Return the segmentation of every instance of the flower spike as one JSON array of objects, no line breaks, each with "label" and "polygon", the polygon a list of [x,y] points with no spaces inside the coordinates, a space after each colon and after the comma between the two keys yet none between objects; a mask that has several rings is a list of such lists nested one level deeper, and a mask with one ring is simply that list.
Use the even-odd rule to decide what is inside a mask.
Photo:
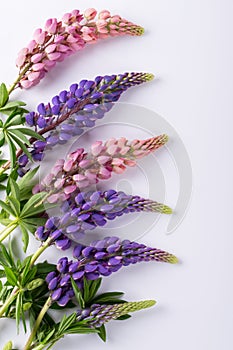
[{"label": "flower spike", "polygon": [[80,289],[83,289],[83,281],[84,277],[88,280],[95,280],[102,276],[108,276],[117,271],[123,267],[140,262],[144,262],[155,261],[160,262],[177,263],[177,258],[173,255],[164,251],[155,248],[151,248],[139,243],[126,240],[121,241],[118,237],[107,237],[102,240],[93,241],[89,246],[77,245],[74,249],[73,254],[76,259],[69,261],[67,257],[64,257],[59,260],[57,266],[57,271],[52,272],[47,275],[46,280],[52,299],[62,306],[65,306],[74,295],[71,281],[71,277]]},{"label": "flower spike", "polygon": [[66,13],[60,22],[55,18],[47,19],[44,29],[39,28],[34,33],[33,38],[26,47],[20,50],[16,61],[16,65],[20,70],[18,78],[11,88],[10,91],[19,86],[20,88],[27,89],[38,84],[48,71],[50,71],[57,63],[62,61],[67,57],[76,52],[82,49],[89,43],[94,43],[98,40],[107,38],[112,36],[133,35],[142,35],[144,31],[141,27],[134,24],[122,18],[118,15],[113,16],[106,10],[100,12],[96,19],[97,11],[94,9],[88,9],[82,15],[78,10],[74,10],[70,13]]},{"label": "flower spike", "polygon": [[154,137],[144,140],[133,140],[131,142],[124,138],[116,139],[113,138],[105,142],[99,141],[95,142],[91,147],[91,151],[87,153],[82,149],[78,149],[67,156],[67,159],[61,159],[57,161],[49,174],[37,185],[33,188],[33,194],[44,190],[52,194],[47,197],[47,202],[54,203],[60,200],[63,201],[69,199],[72,193],[82,190],[97,183],[101,180],[105,180],[111,177],[113,172],[117,174],[121,174],[125,171],[127,166],[135,166],[137,160],[149,154],[164,145],[168,139],[167,135],[159,135],[161,136]]},{"label": "flower spike", "polygon": [[64,202],[62,206],[63,214],[59,217],[50,217],[47,221],[45,225],[38,228],[35,234],[36,238],[43,241],[51,239],[51,244],[55,243],[58,248],[66,249],[67,245],[70,246],[69,240],[78,240],[85,234],[86,230],[92,230],[98,227],[102,227],[109,221],[128,213],[137,212],[154,212],[167,214],[171,214],[172,210],[167,206],[151,200],[142,198],[139,196],[126,195],[123,191],[117,192],[113,190],[103,191],[82,192],[75,197],[75,201],[68,202]]}]

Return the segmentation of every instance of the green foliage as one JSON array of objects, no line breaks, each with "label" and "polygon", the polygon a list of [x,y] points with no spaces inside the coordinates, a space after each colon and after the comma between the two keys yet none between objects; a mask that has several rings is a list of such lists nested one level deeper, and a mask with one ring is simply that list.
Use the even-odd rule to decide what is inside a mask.
[{"label": "green foliage", "polygon": [[4,122],[1,119],[0,124],[0,147],[4,145],[5,141],[7,143],[10,151],[11,169],[15,168],[16,162],[16,152],[17,148],[21,149],[28,157],[31,161],[32,159],[31,155],[27,148],[30,147],[30,137],[34,139],[44,140],[44,138],[40,135],[31,129],[22,126],[25,121],[23,114],[28,111],[21,107],[26,103],[19,101],[14,101],[6,103],[8,99],[4,86],[6,85],[2,84],[0,87],[0,113],[6,114],[8,116]]}]

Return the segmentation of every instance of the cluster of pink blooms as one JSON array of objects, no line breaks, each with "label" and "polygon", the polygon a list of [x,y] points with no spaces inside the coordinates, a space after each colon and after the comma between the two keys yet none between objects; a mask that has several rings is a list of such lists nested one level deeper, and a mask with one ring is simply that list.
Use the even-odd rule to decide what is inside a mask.
[{"label": "cluster of pink blooms", "polygon": [[33,36],[33,40],[24,48],[19,52],[16,63],[20,70],[17,86],[27,89],[39,83],[48,71],[55,66],[57,62],[61,62],[68,56],[80,50],[88,43],[94,43],[99,39],[103,39],[110,36],[129,35],[141,35],[143,32],[143,28],[132,23],[122,18],[118,15],[111,16],[110,12],[106,10],[100,12],[96,20],[97,11],[92,8],[85,11],[83,15],[78,10],[74,10],[70,13],[66,13],[60,22],[55,18],[47,19],[44,29],[37,29]]},{"label": "cluster of pink blooms", "polygon": [[62,159],[57,161],[49,174],[39,184],[34,187],[33,194],[42,191],[48,191],[50,194],[46,201],[53,203],[69,199],[71,195],[78,191],[83,190],[88,187],[97,183],[101,180],[109,179],[113,173],[120,174],[124,172],[127,166],[134,167],[136,163],[136,159],[140,159],[164,145],[168,139],[167,135],[161,135],[159,136],[143,140],[134,140],[130,142],[125,138],[116,139],[114,138],[110,139],[104,143],[101,141],[97,141],[92,145],[89,153],[86,153],[83,148],[80,148],[68,155],[66,160]]}]

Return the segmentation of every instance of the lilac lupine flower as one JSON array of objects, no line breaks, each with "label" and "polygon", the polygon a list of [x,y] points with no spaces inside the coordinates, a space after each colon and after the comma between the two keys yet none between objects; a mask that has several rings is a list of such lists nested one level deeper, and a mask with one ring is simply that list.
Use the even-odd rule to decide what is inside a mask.
[{"label": "lilac lupine flower", "polygon": [[137,160],[149,154],[164,145],[168,139],[167,135],[161,135],[159,136],[144,140],[133,140],[131,142],[124,138],[116,139],[113,138],[105,142],[99,141],[95,142],[91,147],[91,151],[87,154],[83,148],[78,149],[68,155],[66,160],[62,159],[57,161],[49,174],[37,185],[33,188],[33,193],[44,191],[51,192],[51,195],[47,199],[48,202],[53,203],[60,200],[63,201],[71,197],[71,195],[99,182],[99,180],[109,179],[112,175],[114,173],[120,174],[124,172],[127,166],[135,166]]},{"label": "lilac lupine flower", "polygon": [[[169,214],[173,211],[167,206],[149,199],[145,199],[139,196],[128,195],[121,191],[117,192],[113,190],[103,191],[105,192],[98,191],[84,192],[80,192],[71,203],[65,201],[61,208],[64,214],[59,217],[50,217],[44,227],[39,227],[36,232],[36,236],[39,240],[44,241],[51,237],[51,243],[54,242],[60,249],[61,247],[60,239],[65,243],[68,238],[72,240],[78,240],[84,235],[87,230],[92,230],[97,227],[104,226],[108,220],[113,220],[118,217],[128,213],[145,211],[146,212],[155,212]],[[64,247],[66,248],[66,243]]]},{"label": "lilac lupine flower", "polygon": [[94,20],[98,12],[94,9],[85,10],[84,17],[78,10],[74,10],[70,13],[66,13],[60,22],[55,18],[47,19],[44,29],[39,28],[34,33],[33,38],[26,47],[20,50],[16,62],[16,66],[20,69],[18,79],[11,89],[12,90],[16,87],[27,89],[39,83],[46,73],[54,67],[57,62],[61,62],[67,57],[85,47],[87,43],[93,43],[100,39],[104,39],[111,36],[132,35],[142,35],[144,31],[141,27],[134,24],[124,19],[117,15],[111,16],[109,12],[101,11],[97,20]]},{"label": "lilac lupine flower", "polygon": [[[45,135],[45,143],[34,141],[29,149],[34,161],[39,161],[43,158],[45,147],[50,148],[58,144],[64,144],[71,138],[82,134],[86,128],[93,127],[97,120],[101,119],[113,106],[116,101],[118,101],[122,93],[131,87],[136,86],[153,79],[153,75],[148,73],[132,73],[113,75],[98,76],[93,80],[83,80],[76,84],[72,84],[68,90],[64,90],[52,98],[52,101],[46,104],[40,103],[37,108],[37,111],[28,113],[25,117],[28,125],[35,128],[35,131]],[[24,154],[19,159],[19,165],[22,169],[28,162],[28,157]]]},{"label": "lilac lupine flower", "polygon": [[83,279],[84,277],[89,280],[95,280],[102,276],[108,276],[117,271],[122,267],[141,262],[147,262],[152,261],[173,263],[177,263],[177,258],[173,255],[164,251],[154,248],[148,247],[143,244],[126,240],[121,241],[118,237],[107,237],[102,240],[93,241],[89,246],[78,245],[74,248],[73,255],[77,260],[69,261],[67,257],[61,258],[58,262],[57,267],[57,271],[48,274],[46,281],[52,297],[60,306],[65,306],[72,297],[73,293],[71,278],[71,276],[81,290],[83,287]]},{"label": "lilac lupine flower", "polygon": [[89,308],[81,309],[77,311],[77,321],[81,321],[85,320],[91,327],[97,328],[110,321],[118,318],[129,313],[138,311],[147,308],[154,306],[157,303],[153,300],[144,300],[146,301],[132,302],[128,302],[117,304],[109,304],[111,305],[104,304],[92,304]]}]

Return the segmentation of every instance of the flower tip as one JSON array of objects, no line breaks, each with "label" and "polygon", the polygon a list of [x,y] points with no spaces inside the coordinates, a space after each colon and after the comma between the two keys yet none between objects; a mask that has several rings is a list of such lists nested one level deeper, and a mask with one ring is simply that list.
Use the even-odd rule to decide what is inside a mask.
[{"label": "flower tip", "polygon": [[164,214],[172,214],[173,212],[172,208],[168,207],[170,206],[163,205],[161,212]]},{"label": "flower tip", "polygon": [[142,27],[138,26],[136,31],[136,35],[140,36],[144,34],[145,33],[145,29]]},{"label": "flower tip", "polygon": [[176,257],[177,256],[171,255],[171,257],[169,261],[171,264],[175,264],[179,263],[179,259]]},{"label": "flower tip", "polygon": [[148,81],[152,81],[155,77],[155,75],[151,73],[147,73],[146,76],[146,80]]},{"label": "flower tip", "polygon": [[143,306],[143,309],[149,308],[155,306],[157,302],[154,300],[146,300],[142,302]]},{"label": "flower tip", "polygon": [[159,140],[161,145],[163,145],[168,142],[169,138],[168,135],[164,134],[162,134],[161,136],[160,134]]}]

